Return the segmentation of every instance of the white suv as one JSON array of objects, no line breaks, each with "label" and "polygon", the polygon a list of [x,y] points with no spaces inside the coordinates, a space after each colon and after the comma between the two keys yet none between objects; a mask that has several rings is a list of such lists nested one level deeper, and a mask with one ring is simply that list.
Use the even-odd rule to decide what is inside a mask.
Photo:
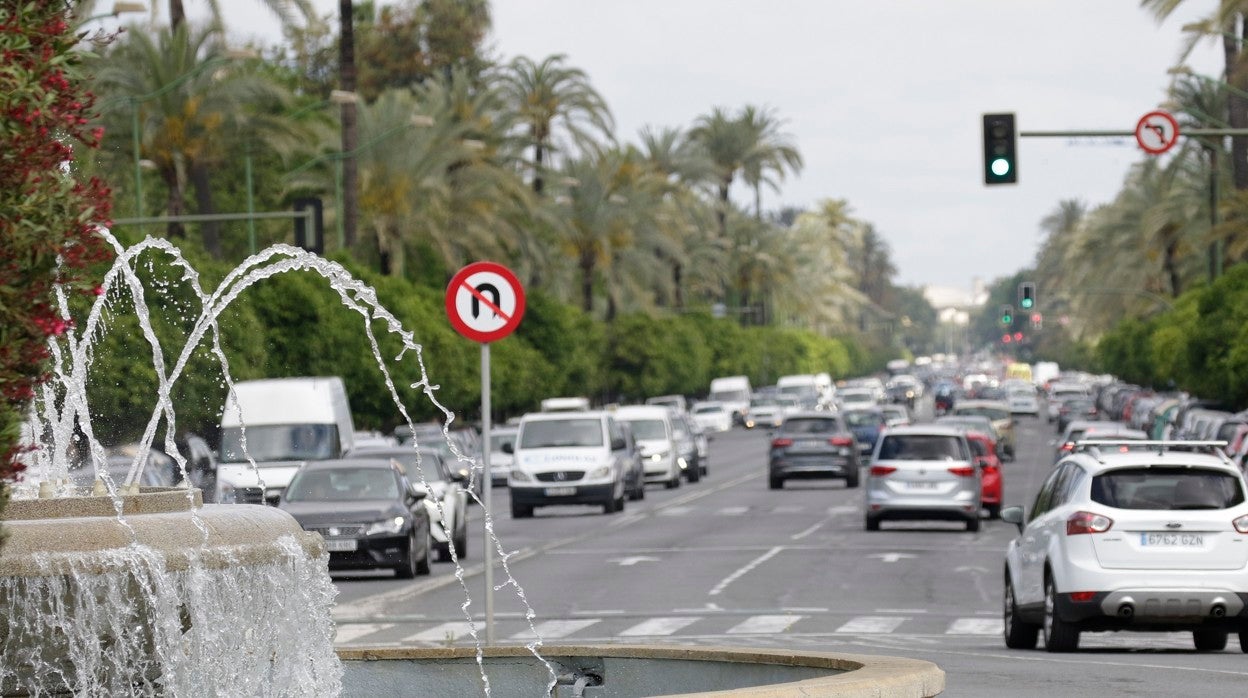
[{"label": "white suv", "polygon": [[1202,442],[1083,441],[1056,466],[1039,491],[1025,526],[1021,506],[1002,510],[1002,519],[1019,526],[1020,536],[1008,545],[1004,579],[1004,634],[1007,647],[1032,649],[1042,632],[1048,652],[1077,650],[1081,631],[1193,631],[1196,650],[1213,651],[1225,648],[1229,633],[1238,633],[1241,650],[1248,652],[1248,509],[1243,476],[1214,444]]}]

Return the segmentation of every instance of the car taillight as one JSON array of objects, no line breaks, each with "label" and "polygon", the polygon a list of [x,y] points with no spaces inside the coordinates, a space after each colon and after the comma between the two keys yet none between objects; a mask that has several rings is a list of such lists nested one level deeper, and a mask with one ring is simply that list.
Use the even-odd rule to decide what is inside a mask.
[{"label": "car taillight", "polygon": [[973,477],[975,474],[975,468],[968,466],[961,466],[955,467],[948,468],[948,472],[956,476],[963,477]]},{"label": "car taillight", "polygon": [[1233,525],[1236,531],[1244,534],[1248,534],[1248,515],[1244,515],[1232,521]]},{"label": "car taillight", "polygon": [[771,446],[774,448],[785,448],[790,446],[793,444],[793,440],[789,438],[782,438],[777,438],[772,441]]},{"label": "car taillight", "polygon": [[1099,533],[1107,531],[1112,527],[1113,521],[1106,516],[1080,510],[1069,517],[1066,524],[1066,531],[1067,535]]},{"label": "car taillight", "polygon": [[1065,452],[1069,452],[1073,451],[1075,444],[1069,441],[1062,444],[1061,450]]},{"label": "car taillight", "polygon": [[829,439],[828,443],[833,446],[850,447],[856,443],[852,437],[842,436],[837,436]]},{"label": "car taillight", "polygon": [[896,471],[897,467],[877,465],[870,467],[870,476],[881,477],[886,476]]}]

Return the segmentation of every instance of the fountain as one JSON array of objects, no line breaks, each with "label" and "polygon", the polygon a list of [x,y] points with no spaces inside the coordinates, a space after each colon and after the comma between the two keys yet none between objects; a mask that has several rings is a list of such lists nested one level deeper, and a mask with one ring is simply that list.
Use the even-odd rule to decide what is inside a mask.
[{"label": "fountain", "polygon": [[[901,659],[719,648],[632,646],[543,648],[540,638],[523,646],[484,646],[477,635],[465,573],[451,550],[475,647],[333,651],[332,601],[335,593],[327,571],[324,544],[317,534],[303,532],[286,512],[259,505],[205,505],[194,488],[139,488],[146,455],[163,423],[165,452],[174,457],[186,483],[187,463],[174,441],[176,418],[169,396],[193,351],[206,341],[233,395],[233,380],[218,338],[218,317],[237,296],[255,283],[292,270],[320,274],[337,293],[345,309],[359,313],[376,362],[399,413],[413,426],[380,349],[372,324],[378,320],[404,345],[394,363],[413,356],[422,376],[414,385],[445,415],[444,436],[455,415],[439,403],[425,368],[421,344],[378,301],[375,292],[338,265],[298,248],[278,244],[247,259],[208,294],[201,288],[198,274],[168,241],[150,238],[127,249],[102,230],[118,256],[82,326],[50,341],[55,378],[41,390],[34,419],[37,448],[30,471],[38,482],[18,483],[3,523],[11,537],[0,553],[0,695],[401,695],[420,685],[424,695],[559,696],[618,696],[735,689],[766,691],[766,695],[934,695],[943,689],[943,672],[929,663]],[[104,467],[105,453],[91,425],[86,377],[114,288],[127,289],[149,347],[158,383],[157,402],[124,482],[114,482]],[[166,255],[202,305],[183,347],[170,364],[155,334],[136,267],[142,254]],[[535,615],[509,568],[488,510],[484,519],[505,581],[524,605],[531,631]],[[67,475],[80,438],[99,477],[91,488],[72,485]],[[64,293],[58,294],[61,316],[70,321],[69,305]],[[418,461],[417,479],[429,486]]]}]

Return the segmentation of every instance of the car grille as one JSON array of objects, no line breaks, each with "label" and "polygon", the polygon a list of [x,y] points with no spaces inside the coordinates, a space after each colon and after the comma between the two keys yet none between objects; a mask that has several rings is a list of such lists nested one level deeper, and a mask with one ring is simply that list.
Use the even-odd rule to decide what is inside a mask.
[{"label": "car grille", "polygon": [[535,474],[538,481],[545,482],[571,482],[580,480],[584,475],[584,471],[556,471]]},{"label": "car grille", "polygon": [[325,538],[344,538],[342,537],[354,538],[363,536],[365,528],[364,524],[342,524],[340,525],[333,525],[306,527],[305,530],[312,532],[318,533]]},{"label": "car grille", "polygon": [[242,504],[261,504],[265,503],[264,492],[262,488],[258,487],[245,487],[241,488],[236,488],[235,492],[236,502]]}]

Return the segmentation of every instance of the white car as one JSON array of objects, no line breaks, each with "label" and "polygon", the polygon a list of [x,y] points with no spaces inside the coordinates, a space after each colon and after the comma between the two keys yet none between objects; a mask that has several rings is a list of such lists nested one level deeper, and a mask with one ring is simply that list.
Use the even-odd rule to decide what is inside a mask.
[{"label": "white car", "polygon": [[1216,651],[1225,648],[1229,633],[1237,633],[1241,650],[1248,652],[1248,507],[1242,473],[1213,444],[1195,442],[1084,441],[1056,466],[1039,491],[1025,522],[1021,506],[1003,509],[1002,519],[1018,526],[1020,534],[1007,548],[1004,597],[1004,637],[1007,648],[1033,649],[1041,633],[1049,652],[1076,651],[1082,631],[1192,631],[1197,651]]},{"label": "white car", "polygon": [[731,430],[733,423],[732,412],[722,403],[715,401],[706,401],[693,404],[692,415],[694,422],[707,432],[726,432]]},{"label": "white car", "polygon": [[785,415],[782,406],[772,400],[753,398],[745,416],[744,425],[748,430],[757,427],[768,428],[776,428],[782,423]]},{"label": "white car", "polygon": [[1040,410],[1040,403],[1038,398],[1034,389],[1030,388],[1015,388],[1008,391],[1007,401],[1011,414],[1025,414],[1033,416],[1039,416]]}]

